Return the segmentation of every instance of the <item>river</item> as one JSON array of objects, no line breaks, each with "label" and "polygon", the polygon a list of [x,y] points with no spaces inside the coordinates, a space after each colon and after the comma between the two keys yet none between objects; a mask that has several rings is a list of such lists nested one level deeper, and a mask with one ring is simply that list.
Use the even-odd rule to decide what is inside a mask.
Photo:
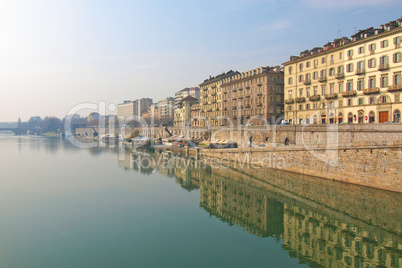
[{"label": "river", "polygon": [[0,135],[0,267],[181,267],[185,266],[198,267],[214,266],[231,267],[401,267],[402,249],[402,198],[401,194],[276,171],[250,168],[217,167],[205,161],[197,161],[161,152],[145,152],[133,153],[106,146],[101,148],[81,149],[60,138]]}]

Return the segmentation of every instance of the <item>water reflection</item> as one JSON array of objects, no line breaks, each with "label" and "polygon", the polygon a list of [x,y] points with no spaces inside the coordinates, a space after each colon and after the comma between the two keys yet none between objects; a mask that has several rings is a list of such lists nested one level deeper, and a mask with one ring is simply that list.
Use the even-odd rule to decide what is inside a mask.
[{"label": "water reflection", "polygon": [[133,153],[126,151],[124,157],[118,157],[118,165],[123,168],[147,174],[158,172],[174,179],[184,189],[188,191],[200,189],[200,207],[211,215],[229,224],[241,227],[249,233],[261,237],[274,237],[292,257],[297,257],[300,261],[314,267],[400,267],[402,252],[401,218],[402,212],[400,206],[402,199],[401,194],[324,180],[276,171],[262,169],[214,168],[202,162],[183,158],[164,152],[141,152]]}]

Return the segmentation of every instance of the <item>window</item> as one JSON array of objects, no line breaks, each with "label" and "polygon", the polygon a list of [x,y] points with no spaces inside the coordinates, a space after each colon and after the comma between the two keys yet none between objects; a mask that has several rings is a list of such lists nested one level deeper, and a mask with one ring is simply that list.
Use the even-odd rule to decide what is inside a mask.
[{"label": "window", "polygon": [[318,108],[318,104],[317,103],[313,103],[313,108],[316,109]]},{"label": "window", "polygon": [[303,105],[301,103],[299,106],[299,110],[303,110]]},{"label": "window", "polygon": [[368,83],[369,81],[369,88],[375,88],[376,86],[375,79],[376,81],[375,77],[370,77]]},{"label": "window", "polygon": [[348,106],[352,106],[353,104],[353,99],[348,99],[347,102]]},{"label": "window", "polygon": [[306,62],[306,68],[310,67],[310,62]]},{"label": "window", "polygon": [[393,82],[394,80],[394,85],[402,84],[401,83],[401,74],[399,73],[394,73]]},{"label": "window", "polygon": [[357,82],[357,90],[362,90],[364,87],[364,83],[363,79],[359,79]]},{"label": "window", "polygon": [[290,100],[292,97],[292,90],[290,90],[288,91],[289,97]]},{"label": "window", "polygon": [[292,84],[292,77],[289,77],[288,82],[288,84]]},{"label": "window", "polygon": [[364,103],[364,99],[362,98],[358,98],[358,103],[359,105],[363,105]]},{"label": "window", "polygon": [[346,70],[347,68],[347,72],[353,72],[353,64],[351,63],[349,65],[348,63]]},{"label": "window", "polygon": [[346,86],[347,91],[352,91],[353,89],[353,82],[354,81],[350,80],[346,83],[347,88]]},{"label": "window", "polygon": [[364,69],[364,61],[359,61],[357,64],[357,71],[363,71]]},{"label": "window", "polygon": [[383,88],[388,86],[388,77],[387,75],[383,75],[382,77],[381,75],[380,82],[380,86]]},{"label": "window", "polygon": [[400,52],[393,54],[393,63],[397,63],[401,62],[401,52]]},{"label": "window", "polygon": [[303,76],[301,75],[299,75],[299,82],[302,82],[303,80]]},{"label": "window", "polygon": [[326,70],[321,70],[320,73],[321,78],[325,78],[326,74]]},{"label": "window", "polygon": [[369,103],[372,104],[376,103],[375,102],[375,98],[374,97],[370,97],[369,99]]},{"label": "window", "polygon": [[309,110],[310,108],[310,104],[306,104],[306,110]]},{"label": "window", "polygon": [[335,71],[334,68],[330,68],[329,70],[329,74],[330,76],[334,76]]},{"label": "window", "polygon": [[339,88],[338,86],[339,92],[340,93],[344,92],[343,91],[343,83],[340,83],[338,84]]},{"label": "window", "polygon": [[399,36],[394,38],[394,43],[395,45],[399,45],[401,42],[401,37]]},{"label": "window", "polygon": [[325,95],[325,86],[322,86],[322,95]]},{"label": "window", "polygon": [[343,55],[343,53],[341,51],[339,54],[339,59],[342,59]]},{"label": "window", "polygon": [[364,53],[364,47],[363,46],[358,48],[358,53],[360,54]]},{"label": "window", "polygon": [[318,60],[316,58],[314,61],[314,67],[317,67],[318,65]]},{"label": "window", "polygon": [[322,57],[321,62],[323,65],[326,61],[326,58],[324,57]]},{"label": "window", "polygon": [[382,48],[388,47],[388,40],[384,40],[380,42],[381,49]]},{"label": "window", "polygon": [[343,72],[343,66],[341,65],[342,66],[338,66],[337,70],[338,74],[342,74]]},{"label": "window", "polygon": [[334,84],[330,84],[330,93],[333,94],[334,92]]},{"label": "window", "polygon": [[350,57],[353,56],[353,50],[348,50],[347,54],[349,58]]},{"label": "window", "polygon": [[308,81],[312,80],[311,79],[310,73],[308,73],[305,75],[305,79]]},{"label": "window", "polygon": [[313,79],[315,79],[315,81],[318,77],[318,72],[314,72],[313,75]]},{"label": "window", "polygon": [[303,95],[303,89],[299,89],[299,97],[302,97]]},{"label": "window", "polygon": [[394,94],[395,98],[395,102],[399,102],[400,100],[400,94],[398,93],[399,94]]},{"label": "window", "polygon": [[303,69],[303,63],[300,63],[299,66],[299,70],[302,71]]},{"label": "window", "polygon": [[370,68],[374,68],[376,65],[376,59],[374,58],[370,59],[368,61],[368,67]]},{"label": "window", "polygon": [[344,101],[340,100],[338,102],[338,107],[343,107],[343,102]]},{"label": "window", "polygon": [[288,106],[288,110],[291,111],[292,110],[292,106]]},{"label": "window", "polygon": [[310,95],[310,88],[306,88],[306,97],[309,97]]},{"label": "window", "polygon": [[376,45],[377,44],[373,43],[369,45],[369,51],[374,51],[376,49]]},{"label": "window", "polygon": [[387,65],[388,63],[388,56],[384,56],[380,57],[380,65]]},{"label": "window", "polygon": [[289,74],[292,74],[292,67],[291,65],[288,69]]},{"label": "window", "polygon": [[331,55],[330,58],[331,65],[332,64],[334,63],[334,55]]}]

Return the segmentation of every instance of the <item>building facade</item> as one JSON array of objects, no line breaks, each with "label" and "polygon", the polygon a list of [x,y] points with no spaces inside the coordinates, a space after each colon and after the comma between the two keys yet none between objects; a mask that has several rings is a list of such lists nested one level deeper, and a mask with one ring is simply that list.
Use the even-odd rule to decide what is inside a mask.
[{"label": "building facade", "polygon": [[261,67],[256,69],[241,73],[235,75],[224,79],[221,86],[222,90],[222,113],[224,120],[222,125],[228,125],[251,124],[256,125],[275,124],[276,121],[283,118],[284,76],[283,72],[280,67]]},{"label": "building facade", "polygon": [[189,95],[184,98],[178,103],[178,108],[175,109],[174,116],[174,126],[191,126],[191,120],[192,122],[191,113],[191,106],[197,103],[197,99]]},{"label": "building facade", "polygon": [[159,116],[161,119],[172,118],[173,120],[174,115],[175,99],[172,97],[168,97],[164,99],[163,99],[158,102]]},{"label": "building facade", "polygon": [[199,121],[200,126],[215,126],[222,125],[225,121],[222,115],[222,91],[221,86],[224,79],[232,77],[240,73],[232,70],[230,71],[219,75],[215,77],[211,77],[200,84],[200,113],[201,115]]},{"label": "building facade", "polygon": [[177,109],[181,100],[188,96],[190,96],[198,100],[196,101],[199,102],[200,100],[200,88],[198,87],[192,87],[190,88],[186,88],[179,91],[175,93],[175,106]]},{"label": "building facade", "polygon": [[402,65],[401,58],[402,18],[383,25],[376,30],[372,27],[358,32],[349,39],[347,38],[336,39],[324,46],[301,52],[299,57],[292,56],[289,61],[284,63],[285,79],[285,118],[292,124],[361,123],[380,123],[392,121],[400,124],[400,115],[402,108],[400,94],[402,90],[401,77]]}]

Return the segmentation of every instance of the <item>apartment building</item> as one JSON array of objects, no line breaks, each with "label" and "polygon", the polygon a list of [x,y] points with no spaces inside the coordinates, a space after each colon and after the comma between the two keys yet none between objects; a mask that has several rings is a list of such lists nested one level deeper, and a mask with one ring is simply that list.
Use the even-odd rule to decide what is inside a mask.
[{"label": "apartment building", "polygon": [[204,82],[200,84],[200,113],[201,115],[199,124],[202,126],[210,125],[215,126],[222,125],[226,121],[222,115],[222,93],[221,86],[224,79],[237,75],[239,72],[230,70],[229,72],[220,74],[220,75],[204,80]]},{"label": "apartment building", "polygon": [[402,18],[377,27],[358,31],[351,39],[344,37],[333,41],[323,46],[301,52],[299,56],[291,56],[289,61],[284,63],[285,79],[285,118],[292,124],[357,123],[380,123],[392,121],[400,124],[400,114],[402,107],[400,96],[402,89],[401,78],[402,64],[401,60]]},{"label": "apartment building", "polygon": [[221,86],[222,90],[222,113],[224,120],[223,124],[227,125],[250,124],[257,125],[274,124],[277,120],[281,120],[283,117],[284,79],[284,74],[279,66],[273,67],[267,66],[241,73],[235,75],[224,79]]},{"label": "apartment building", "polygon": [[173,97],[167,97],[167,98],[160,100],[158,103],[159,116],[161,119],[165,119],[169,118],[173,119],[174,116],[175,100]]},{"label": "apartment building", "polygon": [[192,121],[191,114],[191,106],[197,103],[197,99],[189,95],[188,95],[178,103],[178,108],[175,109],[174,114],[174,126],[190,126]]},{"label": "apartment building", "polygon": [[200,100],[200,88],[198,87],[192,87],[190,88],[185,88],[175,93],[175,107],[178,108],[179,104],[181,101],[182,100],[188,96],[190,96],[196,99],[198,103]]}]

